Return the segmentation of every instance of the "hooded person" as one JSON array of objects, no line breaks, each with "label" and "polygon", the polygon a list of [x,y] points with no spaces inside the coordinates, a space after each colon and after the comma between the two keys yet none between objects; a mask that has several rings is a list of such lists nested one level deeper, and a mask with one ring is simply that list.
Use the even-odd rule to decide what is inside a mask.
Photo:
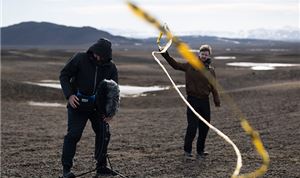
[{"label": "hooded person", "polygon": [[[96,93],[105,98],[104,93],[109,93],[114,96],[115,101],[118,102],[119,92],[117,84],[118,82],[118,73],[116,65],[112,62],[112,52],[111,43],[108,39],[101,38],[85,52],[76,53],[66,64],[61,71],[59,77],[64,96],[68,100],[67,109],[68,120],[67,123],[67,133],[64,138],[62,154],[63,178],[75,177],[71,170],[73,165],[73,161],[76,151],[76,147],[81,137],[87,121],[90,120],[93,130],[96,135],[95,140],[95,149],[94,156],[97,162],[96,166],[97,172],[95,176],[96,177],[103,175],[115,175],[115,173],[107,167],[107,149],[110,138],[109,122],[113,117],[116,112],[116,108],[112,108],[112,114],[107,114],[106,103],[97,104],[97,98]],[[108,81],[110,81],[110,85],[114,85],[113,92],[108,91],[113,87],[98,87],[101,82],[101,86]],[[117,107],[119,105],[115,104],[113,106]]]},{"label": "hooded person", "polygon": [[101,38],[94,44],[89,48],[87,52],[88,54],[93,53],[99,56],[103,57],[104,60],[98,62],[110,62],[108,61],[112,60],[112,53],[111,42],[109,40],[102,38]]}]

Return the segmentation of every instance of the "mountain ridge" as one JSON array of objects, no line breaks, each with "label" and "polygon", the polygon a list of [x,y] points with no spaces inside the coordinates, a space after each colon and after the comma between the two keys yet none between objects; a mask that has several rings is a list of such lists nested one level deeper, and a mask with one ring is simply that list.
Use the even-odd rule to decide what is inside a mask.
[{"label": "mountain ridge", "polygon": [[[113,45],[116,47],[120,46],[133,47],[154,47],[156,43],[156,38],[149,38],[139,39],[126,37],[112,34],[106,31],[87,26],[81,27],[75,27],[46,22],[38,22],[31,21],[27,22],[23,22],[5,27],[1,27],[1,45],[4,47],[22,47],[26,46],[37,47],[43,47],[50,46],[55,47],[78,46],[83,46],[85,47],[90,45],[100,38],[107,38],[112,41]],[[180,39],[187,42],[191,47],[196,48],[203,42],[224,48],[231,48],[238,47],[242,45],[247,46],[279,46],[283,44],[292,44],[295,42],[289,42],[269,40],[249,39],[231,38],[211,36],[191,35],[189,36],[180,36]]]}]

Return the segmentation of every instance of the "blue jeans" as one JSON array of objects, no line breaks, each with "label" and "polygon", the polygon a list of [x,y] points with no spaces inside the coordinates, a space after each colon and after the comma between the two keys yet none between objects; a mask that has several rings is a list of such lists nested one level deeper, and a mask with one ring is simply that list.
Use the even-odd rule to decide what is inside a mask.
[{"label": "blue jeans", "polygon": [[96,135],[95,142],[95,149],[94,156],[97,161],[97,167],[103,167],[107,165],[106,154],[107,156],[107,149],[110,138],[109,124],[105,122],[97,115],[95,111],[89,112],[81,112],[77,111],[69,106],[68,109],[68,128],[67,133],[64,138],[62,157],[61,161],[64,168],[68,168],[70,169],[73,165],[73,159],[76,152],[76,146],[80,139],[87,122],[87,120],[91,120],[92,128]]},{"label": "blue jeans", "polygon": [[[209,127],[206,125],[200,120],[198,118],[187,106],[187,120],[188,124],[185,137],[184,146],[184,151],[187,152],[191,153],[192,151],[192,144],[194,139],[196,135],[197,129],[198,129],[197,149],[197,153],[199,154],[203,152],[205,147],[205,142]],[[192,106],[206,121],[210,122],[210,109],[209,98],[200,99],[192,96],[188,96],[187,99],[188,101]]]}]

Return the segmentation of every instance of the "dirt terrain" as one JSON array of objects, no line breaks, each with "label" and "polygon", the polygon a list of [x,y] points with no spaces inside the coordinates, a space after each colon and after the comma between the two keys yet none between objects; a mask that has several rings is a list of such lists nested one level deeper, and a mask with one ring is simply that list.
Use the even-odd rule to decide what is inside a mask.
[{"label": "dirt terrain", "polygon": [[[54,107],[30,106],[28,101],[66,104],[61,90],[57,89],[31,85],[23,82],[38,82],[42,80],[58,80],[59,73],[62,67],[75,51],[29,49],[25,50],[6,49],[2,51],[1,78],[1,177],[58,177],[61,173],[62,169],[60,161],[63,139],[67,129],[66,107]],[[173,88],[169,90],[147,93],[147,95],[133,98],[122,98],[120,111],[111,123],[111,131],[112,135],[109,147],[110,159],[114,168],[129,177],[230,177],[235,167],[236,157],[233,148],[210,129],[205,148],[211,154],[204,160],[183,160],[183,142],[186,126],[186,107]],[[235,56],[237,59],[214,60],[218,80],[225,90],[235,101],[254,128],[258,130],[271,159],[269,170],[264,177],[295,177],[299,177],[300,159],[300,67],[280,67],[273,70],[256,71],[246,68],[227,66],[226,62],[257,62],[288,63],[299,64],[300,52],[296,50],[279,51],[265,50],[257,52],[245,49],[237,51],[215,51],[214,56]],[[151,49],[147,51],[141,51],[137,53],[131,50],[127,51],[115,50],[113,58],[119,70],[119,82],[123,85],[148,86],[158,85],[163,86],[170,86],[169,81],[151,56]],[[251,145],[251,140],[245,134],[240,126],[239,119],[235,117],[227,103],[222,100],[221,108],[215,108],[211,102],[212,114],[212,124],[230,137],[236,144],[242,153],[243,163],[241,173],[249,173],[260,166],[261,160]],[[81,173],[94,168],[95,162],[93,158],[94,141],[95,137],[89,122],[77,147],[73,169],[74,173]],[[167,68],[177,84],[184,84],[184,73],[172,70],[167,64]],[[90,177],[94,174],[88,174],[84,177]]]}]

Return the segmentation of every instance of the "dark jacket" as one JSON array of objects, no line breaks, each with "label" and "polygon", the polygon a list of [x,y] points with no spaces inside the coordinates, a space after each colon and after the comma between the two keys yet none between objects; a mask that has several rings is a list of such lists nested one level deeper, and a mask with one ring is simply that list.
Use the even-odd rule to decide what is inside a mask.
[{"label": "dark jacket", "polygon": [[[73,56],[67,63],[61,71],[59,79],[61,84],[64,95],[68,99],[72,95],[76,93],[78,89],[82,94],[87,95],[91,95],[95,94],[96,87],[102,80],[107,79],[111,79],[118,83],[118,72],[115,64],[111,60],[111,50],[106,46],[103,47],[103,41],[99,40],[99,41],[89,48],[88,52],[82,53],[78,53]],[[97,63],[97,60],[93,57],[93,53],[103,54],[103,49],[107,50],[109,54],[106,53],[105,58],[105,62],[101,63]]]},{"label": "dark jacket", "polygon": [[[176,70],[180,70],[185,72],[186,86],[186,91],[187,95],[195,97],[200,99],[203,98],[208,98],[208,97],[211,91],[212,92],[215,105],[219,105],[220,101],[218,92],[216,88],[211,85],[206,77],[200,72],[196,70],[188,63],[182,63],[175,61],[167,52],[162,54],[162,55],[167,61],[170,65],[172,67]],[[209,65],[205,65],[206,67],[210,72],[215,79],[216,77],[215,72],[213,68]]]}]

